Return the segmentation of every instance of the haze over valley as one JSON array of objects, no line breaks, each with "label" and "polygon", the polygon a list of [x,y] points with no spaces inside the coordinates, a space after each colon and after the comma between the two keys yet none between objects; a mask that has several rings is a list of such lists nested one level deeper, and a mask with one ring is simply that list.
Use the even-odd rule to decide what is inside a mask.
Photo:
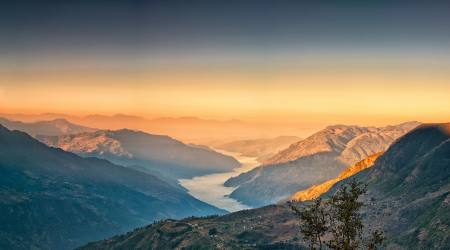
[{"label": "haze over valley", "polygon": [[190,250],[280,249],[361,250],[450,249],[450,1],[326,1],[288,0],[204,1],[148,0],[106,1],[15,0],[2,3],[0,16],[0,250],[129,250]]}]

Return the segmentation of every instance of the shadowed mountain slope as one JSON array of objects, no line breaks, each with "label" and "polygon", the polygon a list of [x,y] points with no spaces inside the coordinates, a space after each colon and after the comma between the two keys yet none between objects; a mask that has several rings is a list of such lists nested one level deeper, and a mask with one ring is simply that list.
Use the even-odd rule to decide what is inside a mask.
[{"label": "shadowed mountain slope", "polygon": [[71,135],[55,136],[40,136],[38,139],[50,146],[60,148],[84,156],[93,156],[109,160],[115,163],[136,168],[142,171],[160,176],[165,179],[170,179],[174,182],[178,179],[183,178],[187,178],[199,175],[218,172],[226,172],[240,165],[233,157],[223,155],[208,149],[190,146],[167,136],[147,134],[143,132],[123,129],[114,131],[106,130],[101,130],[90,133],[83,133]]},{"label": "shadowed mountain slope", "polygon": [[[408,246],[409,249],[448,249],[450,245],[450,123],[445,124],[430,124],[420,126],[400,139],[390,147],[386,153],[377,160],[374,166],[356,175],[356,178],[368,184],[369,191],[366,198],[373,208],[364,212],[373,226],[382,227],[387,234],[392,236],[388,242],[393,247],[397,245]],[[340,185],[346,181],[344,180],[333,188],[332,192]]]},{"label": "shadowed mountain slope", "polygon": [[153,176],[135,170],[112,164],[108,161],[95,158],[83,158],[60,149],[51,148],[22,132],[8,130],[0,124],[0,249],[70,249],[90,241],[121,233],[162,218],[182,218],[188,216],[224,213],[224,211],[197,200],[186,193]]}]

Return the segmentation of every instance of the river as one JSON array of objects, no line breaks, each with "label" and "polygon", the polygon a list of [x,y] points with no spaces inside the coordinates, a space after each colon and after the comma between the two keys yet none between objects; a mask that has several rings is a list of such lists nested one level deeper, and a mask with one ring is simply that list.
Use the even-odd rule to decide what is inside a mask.
[{"label": "river", "polygon": [[235,187],[225,187],[224,185],[225,181],[240,174],[241,173],[246,172],[254,168],[260,164],[256,159],[256,157],[250,157],[242,156],[238,153],[237,153],[214,149],[218,152],[233,157],[241,163],[240,167],[233,169],[233,171],[224,173],[211,174],[207,175],[194,177],[190,179],[180,179],[179,181],[182,186],[188,190],[189,194],[200,200],[215,206],[226,210],[232,212],[251,208],[227,196],[234,191]]}]

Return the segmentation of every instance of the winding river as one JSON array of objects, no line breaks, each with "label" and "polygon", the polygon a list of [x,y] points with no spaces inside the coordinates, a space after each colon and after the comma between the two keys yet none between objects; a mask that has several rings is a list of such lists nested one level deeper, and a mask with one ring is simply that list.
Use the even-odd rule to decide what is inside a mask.
[{"label": "winding river", "polygon": [[240,167],[234,169],[230,172],[205,175],[203,176],[199,176],[189,179],[183,179],[179,180],[181,185],[188,190],[189,194],[200,200],[215,206],[226,210],[232,212],[251,208],[233,199],[227,196],[234,191],[235,187],[225,187],[224,185],[225,181],[240,174],[241,173],[249,171],[259,165],[259,163],[256,159],[256,157],[250,157],[242,156],[238,153],[231,152],[220,150],[214,150],[216,151],[233,157],[241,163]]}]

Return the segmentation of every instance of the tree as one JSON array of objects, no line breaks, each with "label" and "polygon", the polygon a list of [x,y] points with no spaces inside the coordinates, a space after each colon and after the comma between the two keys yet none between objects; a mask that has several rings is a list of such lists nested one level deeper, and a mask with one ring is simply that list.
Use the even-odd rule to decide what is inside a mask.
[{"label": "tree", "polygon": [[316,249],[317,245],[321,250],[323,247],[323,241],[324,237],[330,239],[325,242],[326,246],[331,249],[348,250],[360,249],[364,247],[370,250],[376,249],[378,245],[382,244],[384,237],[382,231],[376,230],[371,233],[371,237],[364,241],[364,226],[360,210],[365,204],[358,199],[367,191],[366,186],[352,178],[347,184],[341,186],[328,200],[323,201],[319,198],[314,200],[312,204],[300,209],[292,203],[289,204],[291,208],[299,218],[300,222],[300,232],[306,241],[308,241],[311,249]]},{"label": "tree", "polygon": [[333,237],[327,244],[330,248],[335,249],[350,250],[357,249],[361,246],[363,230],[363,224],[361,215],[359,212],[361,208],[364,204],[357,199],[366,192],[366,187],[353,179],[346,185],[341,186],[331,198],[329,204],[330,209],[329,212],[329,217],[331,233]]},{"label": "tree", "polygon": [[316,249],[316,244],[318,247],[318,249],[322,249],[322,237],[328,231],[325,209],[324,205],[320,198],[315,200],[313,204],[309,207],[305,209],[300,209],[296,207],[291,203],[290,204],[291,207],[303,223],[300,224],[300,231],[304,238],[310,242],[310,249]]}]

